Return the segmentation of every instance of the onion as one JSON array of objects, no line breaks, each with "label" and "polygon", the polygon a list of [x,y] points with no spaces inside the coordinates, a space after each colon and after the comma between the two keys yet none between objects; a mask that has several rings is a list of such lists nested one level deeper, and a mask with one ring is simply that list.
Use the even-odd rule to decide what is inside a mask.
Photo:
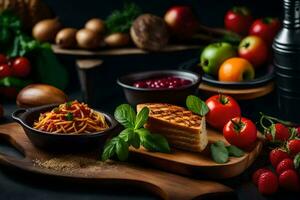
[{"label": "onion", "polygon": [[67,101],[67,97],[64,92],[57,88],[50,85],[44,84],[31,84],[21,90],[18,95],[17,98],[16,102],[19,107],[32,107],[50,104],[56,103],[59,104],[63,103]]}]

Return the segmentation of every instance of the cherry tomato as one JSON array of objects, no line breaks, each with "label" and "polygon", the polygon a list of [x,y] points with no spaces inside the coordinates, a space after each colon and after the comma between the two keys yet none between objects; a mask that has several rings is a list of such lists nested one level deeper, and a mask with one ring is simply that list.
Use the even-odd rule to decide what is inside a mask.
[{"label": "cherry tomato", "polygon": [[246,118],[242,117],[236,117],[232,119],[224,126],[223,132],[224,138],[231,144],[236,146],[240,148],[247,148],[249,147],[256,141],[257,137],[257,130],[255,124],[250,120]]},{"label": "cherry tomato", "polygon": [[206,100],[206,103],[210,110],[206,116],[206,119],[209,125],[217,129],[222,130],[223,130],[224,125],[231,119],[235,117],[237,117],[241,115],[241,110],[239,105],[238,104],[232,97],[225,95],[219,94],[221,95],[215,95]]},{"label": "cherry tomato", "polygon": [[294,156],[295,155],[299,153],[300,153],[300,139],[293,139],[289,141],[288,141],[287,145],[290,155]]},{"label": "cherry tomato", "polygon": [[264,41],[264,40],[257,36],[247,36],[247,37],[243,39],[239,45],[238,52],[240,57],[245,59],[249,61],[254,67],[255,68],[257,68],[265,64],[268,58],[268,47]]},{"label": "cherry tomato", "polygon": [[226,29],[227,29],[242,35],[246,35],[247,34],[253,20],[250,12],[248,8],[244,7],[234,7],[226,13],[225,17],[224,22]]},{"label": "cherry tomato", "polygon": [[269,45],[271,45],[273,41],[274,38],[279,30],[281,26],[279,19],[267,17],[265,18],[255,20],[251,26],[249,31],[249,35],[255,35],[260,37]]},{"label": "cherry tomato", "polygon": [[288,140],[290,136],[289,129],[287,127],[280,123],[276,123],[275,125],[274,123],[274,129],[276,129],[272,131],[275,131],[275,137],[274,139],[271,133],[267,133],[266,136],[267,140],[270,141],[286,141]]},{"label": "cherry tomato", "polygon": [[8,61],[6,56],[2,54],[0,54],[0,65],[5,64],[7,64]]},{"label": "cherry tomato", "polygon": [[1,65],[0,66],[0,78],[5,78],[3,77],[11,76],[12,72],[11,69],[8,64],[3,64]]},{"label": "cherry tomato", "polygon": [[30,71],[31,71],[31,67],[30,63],[28,59],[24,57],[21,57],[17,58],[13,61],[12,66],[12,71],[14,76],[23,77],[27,77],[25,76],[29,75]]}]

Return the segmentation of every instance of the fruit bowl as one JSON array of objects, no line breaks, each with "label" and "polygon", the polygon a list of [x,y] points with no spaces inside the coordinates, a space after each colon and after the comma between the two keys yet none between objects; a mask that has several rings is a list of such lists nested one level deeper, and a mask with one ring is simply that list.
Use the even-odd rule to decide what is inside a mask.
[{"label": "fruit bowl", "polygon": [[256,70],[255,73],[255,78],[252,80],[241,82],[226,82],[220,81],[216,78],[210,75],[204,73],[199,65],[199,60],[197,59],[193,59],[180,65],[179,69],[188,70],[192,71],[196,73],[202,74],[202,82],[208,85],[214,86],[216,87],[220,87],[225,88],[223,87],[234,89],[244,89],[262,86],[268,83],[273,80],[274,76],[274,69],[273,65],[265,66],[261,67],[261,69]]}]

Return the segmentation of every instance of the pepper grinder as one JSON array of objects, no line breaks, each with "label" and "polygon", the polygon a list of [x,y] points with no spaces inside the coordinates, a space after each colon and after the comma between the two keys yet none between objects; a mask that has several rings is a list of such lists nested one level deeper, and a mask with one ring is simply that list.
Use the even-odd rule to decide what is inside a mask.
[{"label": "pepper grinder", "polygon": [[279,108],[281,116],[288,120],[300,123],[300,0],[283,0],[284,11],[284,15],[283,26],[275,38],[272,46],[273,48],[273,55],[274,53],[273,61],[275,69],[275,78],[277,87],[278,99]]}]

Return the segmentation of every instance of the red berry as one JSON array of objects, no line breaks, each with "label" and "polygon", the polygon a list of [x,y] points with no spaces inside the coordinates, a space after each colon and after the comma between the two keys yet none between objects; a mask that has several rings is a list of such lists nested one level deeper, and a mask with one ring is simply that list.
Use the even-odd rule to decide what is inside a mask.
[{"label": "red berry", "polygon": [[7,64],[8,61],[6,56],[2,54],[0,54],[0,65],[5,64]]},{"label": "red berry", "polygon": [[8,67],[10,66],[6,64],[2,64],[1,66],[0,64],[0,78],[2,78],[6,77],[11,76],[12,72],[10,67]]},{"label": "red berry", "polygon": [[293,139],[289,141],[288,140],[287,146],[291,155],[293,155],[293,156],[300,152],[300,139]]},{"label": "red berry", "polygon": [[255,185],[258,185],[258,182],[260,175],[266,172],[269,172],[270,170],[266,168],[261,168],[257,170],[253,173],[252,178],[252,180]]},{"label": "red berry", "polygon": [[284,159],[287,158],[289,158],[289,154],[280,149],[274,149],[270,152],[269,157],[270,161],[273,167],[276,168],[279,163]]},{"label": "red berry", "polygon": [[280,123],[276,123],[275,125],[274,123],[275,133],[275,137],[274,139],[271,133],[267,133],[266,136],[267,140],[270,141],[275,141],[273,140],[282,141],[287,141],[290,137],[289,129],[287,127]]},{"label": "red berry", "polygon": [[280,174],[279,179],[279,185],[284,188],[288,190],[295,191],[299,191],[300,189],[300,185],[299,178],[295,170],[288,169]]},{"label": "red berry", "polygon": [[300,126],[296,128],[297,132],[297,136],[300,137]]},{"label": "red berry", "polygon": [[268,195],[268,194],[272,194],[276,192],[278,188],[278,179],[276,175],[272,172],[270,171],[261,174],[258,180],[258,189],[260,193]]},{"label": "red berry", "polygon": [[283,160],[277,165],[276,170],[277,174],[279,175],[283,172],[289,169],[295,169],[294,165],[293,160],[289,158],[286,158]]},{"label": "red berry", "polygon": [[12,67],[12,71],[14,76],[23,77],[27,77],[25,76],[29,75],[30,71],[31,71],[31,67],[30,63],[28,59],[24,57],[18,57],[20,58],[16,58],[13,62]]}]

